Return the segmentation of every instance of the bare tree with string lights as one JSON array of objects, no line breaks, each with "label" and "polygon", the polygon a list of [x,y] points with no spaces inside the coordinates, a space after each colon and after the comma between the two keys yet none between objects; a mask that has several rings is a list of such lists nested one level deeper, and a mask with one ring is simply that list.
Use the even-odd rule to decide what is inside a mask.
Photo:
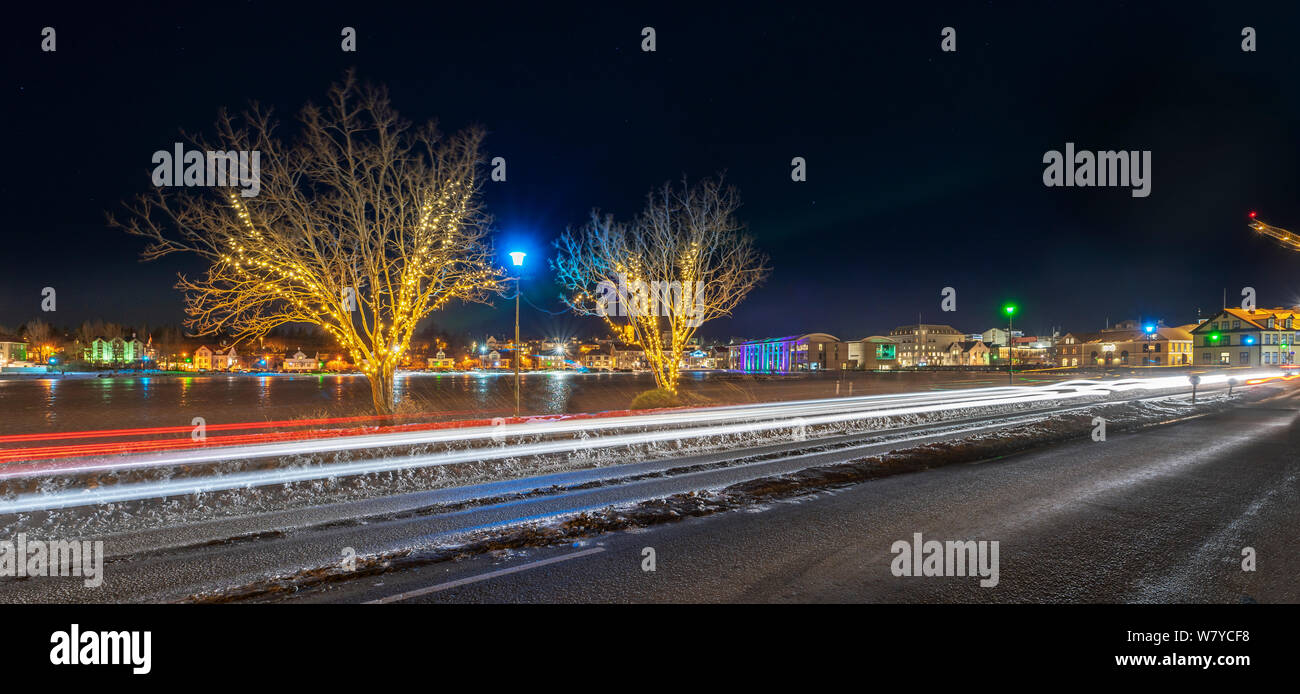
[{"label": "bare tree with string lights", "polygon": [[193,253],[206,261],[207,268],[197,279],[180,274],[177,286],[186,293],[187,327],[197,335],[228,334],[238,341],[262,336],[277,326],[295,323],[317,325],[332,336],[369,378],[376,413],[394,412],[393,378],[420,320],[456,300],[481,302],[501,291],[502,270],[494,265],[487,237],[490,220],[482,208],[479,172],[482,129],[470,129],[444,138],[432,123],[415,128],[393,109],[385,88],[359,85],[351,72],[330,89],[325,107],[309,104],[301,110],[298,137],[288,145],[277,138],[271,112],[253,104],[238,120],[222,112],[216,127],[216,147],[190,137],[200,150],[261,152],[260,193],[246,198],[236,186],[213,188],[158,188],[126,205],[130,215],[122,222],[109,215],[110,224],[151,241],[141,256],[148,261],[175,253]]},{"label": "bare tree with string lights", "polygon": [[727,315],[768,275],[767,256],[756,248],[735,215],[740,203],[737,191],[719,179],[707,179],[691,186],[684,179],[679,187],[668,183],[649,194],[643,212],[630,223],[620,223],[594,209],[587,224],[577,230],[567,229],[556,242],[558,253],[553,262],[559,284],[569,292],[565,302],[579,315],[600,316],[619,337],[643,349],[658,388],[676,397],[681,355],[698,328],[709,321]]}]

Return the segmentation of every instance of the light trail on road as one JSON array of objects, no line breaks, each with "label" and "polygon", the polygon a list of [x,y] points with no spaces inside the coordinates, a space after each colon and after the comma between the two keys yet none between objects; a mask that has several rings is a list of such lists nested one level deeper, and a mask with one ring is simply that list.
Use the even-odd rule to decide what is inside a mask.
[{"label": "light trail on road", "polygon": [[[1027,387],[999,387],[942,393],[910,393],[862,396],[806,401],[764,403],[664,411],[647,414],[631,414],[626,411],[571,415],[544,415],[522,419],[502,418],[500,425],[488,427],[489,420],[432,423],[423,425],[398,425],[360,434],[346,431],[346,438],[330,431],[301,437],[305,442],[278,446],[221,447],[192,442],[188,439],[170,442],[159,449],[191,448],[184,453],[126,459],[120,457],[70,464],[63,470],[102,471],[226,461],[264,457],[279,457],[333,451],[359,450],[395,446],[406,446],[543,434],[567,433],[629,427],[674,425],[690,418],[697,422],[721,421],[759,416],[790,416],[798,408],[805,412],[842,411],[847,407],[905,400],[916,403],[950,401],[955,397],[983,398],[990,394],[1029,392]],[[14,456],[8,459],[11,463],[0,468],[0,480],[60,471],[55,467],[11,464],[20,461],[124,452],[114,448],[104,451],[80,449],[47,456],[51,447],[23,450],[24,457]],[[268,437],[228,443],[253,443],[275,440]],[[16,451],[0,451],[0,461],[5,461],[4,455]],[[227,438],[213,437],[209,441],[225,442]]]},{"label": "light trail on road", "polygon": [[[1106,382],[1075,381],[1037,387],[1007,387],[958,391],[946,394],[898,394],[683,411],[597,420],[568,420],[447,432],[351,437],[360,441],[310,442],[195,452],[205,459],[227,460],[297,454],[330,443],[347,444],[330,450],[389,447],[396,445],[577,432],[630,427],[659,427],[648,431],[476,448],[415,456],[387,457],[321,465],[289,467],[183,479],[122,484],[105,487],[25,494],[0,501],[0,514],[5,514],[238,489],[462,463],[564,453],[767,432],[849,422],[857,420],[1044,403],[1139,390],[1156,391],[1187,388],[1187,380],[1181,376]],[[65,472],[116,471],[134,467],[195,463],[193,456],[167,460],[121,461],[71,468]],[[55,474],[48,470],[4,471],[0,479]],[[1259,372],[1235,376],[1241,381],[1278,378],[1275,372]],[[1221,385],[1230,379],[1226,375],[1204,375],[1202,386]]]}]

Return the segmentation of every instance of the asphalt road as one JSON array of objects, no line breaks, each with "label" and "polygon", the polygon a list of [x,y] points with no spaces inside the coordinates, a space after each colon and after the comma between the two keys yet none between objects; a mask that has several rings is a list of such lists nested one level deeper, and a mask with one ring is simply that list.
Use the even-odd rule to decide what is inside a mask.
[{"label": "asphalt road", "polygon": [[[640,530],[605,534],[576,545],[484,556],[362,578],[297,595],[303,601],[432,603],[466,602],[1300,602],[1300,427],[1294,395],[1164,427],[1083,441],[980,464],[953,466],[881,479],[756,510],[730,512]],[[980,587],[978,577],[898,577],[891,572],[893,542],[911,540],[916,532],[926,540],[999,542],[999,581],[995,587]],[[1255,571],[1242,570],[1243,548],[1254,549]],[[655,571],[643,571],[644,549],[654,549]]]}]

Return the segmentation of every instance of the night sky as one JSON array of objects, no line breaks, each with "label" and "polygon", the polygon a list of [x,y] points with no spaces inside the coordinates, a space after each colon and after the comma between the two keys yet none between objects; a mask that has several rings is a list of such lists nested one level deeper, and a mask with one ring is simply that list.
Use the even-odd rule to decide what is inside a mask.
[{"label": "night sky", "polygon": [[[364,80],[388,85],[395,107],[410,121],[437,119],[445,133],[478,123],[489,131],[484,157],[506,156],[509,181],[485,184],[499,251],[529,250],[528,299],[545,311],[562,310],[542,258],[559,230],[582,223],[593,206],[626,218],[640,209],[647,191],[666,180],[726,173],[745,201],[740,217],[772,260],[773,273],[728,320],[707,324],[700,334],[724,340],[823,331],[852,340],[922,318],[972,332],[998,325],[1004,299],[1021,305],[1017,328],[1091,331],[1127,317],[1186,323],[1255,286],[1260,306],[1300,304],[1300,257],[1254,235],[1245,225],[1250,209],[1272,224],[1299,231],[1300,9],[1271,10],[1242,3],[1079,3],[1079,9],[993,2],[846,11],[793,2],[780,11],[657,4],[471,3],[456,11],[434,2],[387,10],[374,3],[284,5],[250,2],[195,9],[163,6],[113,10],[28,2],[5,21],[5,214],[0,267],[0,324],[13,328],[34,316],[68,328],[92,317],[127,324],[179,323],[183,315],[174,273],[199,269],[174,258],[140,264],[143,241],[106,227],[104,213],[149,187],[150,155],[178,140],[178,129],[208,131],[221,105],[237,110],[253,99],[277,107],[286,122],[352,66]],[[1152,150],[1151,196],[1134,199],[1126,188],[1046,188],[1042,182],[1044,153],[1070,143],[1088,150]],[[513,322],[509,301],[493,307],[456,305],[433,320],[448,332],[505,335]],[[524,307],[524,333],[585,336],[602,333],[598,322]],[[358,28],[358,52],[344,54],[339,46],[344,25]],[[41,288],[58,289],[58,313],[40,314]],[[940,314],[940,291],[957,288],[958,312]],[[56,27],[58,52],[40,51],[41,27]],[[957,28],[957,53],[939,51],[943,26]],[[657,29],[657,52],[640,51],[643,26]],[[1244,26],[1258,30],[1258,52],[1240,50]],[[794,156],[807,160],[808,181],[790,181]]]}]

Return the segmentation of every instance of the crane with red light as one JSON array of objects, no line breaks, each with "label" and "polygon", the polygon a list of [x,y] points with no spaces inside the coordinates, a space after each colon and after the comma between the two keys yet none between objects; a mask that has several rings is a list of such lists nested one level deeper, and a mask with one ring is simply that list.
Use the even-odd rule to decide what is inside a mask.
[{"label": "crane with red light", "polygon": [[1257,218],[1257,213],[1253,211],[1249,213],[1250,222],[1249,226],[1258,233],[1272,238],[1281,245],[1291,250],[1300,251],[1300,237],[1293,233],[1285,229],[1268,224]]}]

